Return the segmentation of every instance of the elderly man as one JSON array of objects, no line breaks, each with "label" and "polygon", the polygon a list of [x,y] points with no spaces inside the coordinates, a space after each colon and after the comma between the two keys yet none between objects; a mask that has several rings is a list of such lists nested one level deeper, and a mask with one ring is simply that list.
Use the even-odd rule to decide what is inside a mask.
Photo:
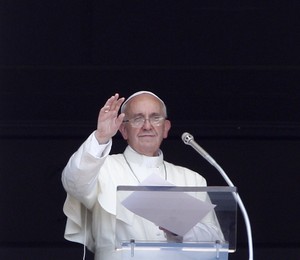
[{"label": "elderly man", "polygon": [[[67,197],[64,207],[64,213],[68,216],[65,234],[66,239],[84,244],[89,249],[95,253],[95,260],[116,260],[121,258],[116,249],[116,242],[132,237],[142,240],[155,240],[163,241],[177,236],[158,227],[151,222],[137,216],[126,222],[120,220],[116,213],[117,193],[117,185],[137,185],[153,174],[175,185],[182,186],[206,186],[206,180],[197,173],[185,168],[164,161],[162,152],[160,148],[163,139],[167,138],[172,123],[167,119],[167,110],[164,102],[154,93],[147,91],[140,91],[129,97],[126,101],[117,94],[109,98],[99,112],[97,128],[71,157],[62,174],[62,182],[67,193]],[[204,219],[184,236],[183,240],[211,241],[220,239],[221,235],[214,214]],[[113,139],[118,130],[129,145],[122,154],[110,155]],[[117,231],[115,223],[119,223]],[[117,113],[121,107],[121,114]]]}]

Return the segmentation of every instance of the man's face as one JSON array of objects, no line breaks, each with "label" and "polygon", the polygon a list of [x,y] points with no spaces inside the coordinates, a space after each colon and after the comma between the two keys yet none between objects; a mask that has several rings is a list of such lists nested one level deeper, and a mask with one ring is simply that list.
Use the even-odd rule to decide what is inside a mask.
[{"label": "man's face", "polygon": [[[159,125],[151,124],[149,120],[146,120],[142,125],[138,127],[134,127],[130,122],[123,123],[120,127],[120,131],[123,137],[134,150],[141,154],[149,156],[156,156],[159,148],[163,139],[167,138],[168,134],[171,124],[169,120],[162,120]],[[160,116],[165,117],[163,110],[163,106],[161,102],[155,97],[149,94],[141,94],[131,99],[128,103],[126,107],[125,114],[125,120],[132,119],[137,117],[141,117],[147,119]]]}]

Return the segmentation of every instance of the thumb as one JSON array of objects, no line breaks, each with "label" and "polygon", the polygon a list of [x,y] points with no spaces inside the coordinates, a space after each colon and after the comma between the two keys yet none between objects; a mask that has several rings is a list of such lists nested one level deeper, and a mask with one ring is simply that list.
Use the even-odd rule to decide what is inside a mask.
[{"label": "thumb", "polygon": [[122,123],[124,119],[125,115],[126,114],[122,113],[117,117],[116,122],[116,123],[120,125]]}]

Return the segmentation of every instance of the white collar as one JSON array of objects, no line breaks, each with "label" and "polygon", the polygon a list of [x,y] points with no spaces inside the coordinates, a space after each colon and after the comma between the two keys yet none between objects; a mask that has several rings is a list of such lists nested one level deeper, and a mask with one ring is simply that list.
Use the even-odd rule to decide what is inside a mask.
[{"label": "white collar", "polygon": [[160,150],[159,149],[158,156],[148,156],[137,153],[134,149],[129,146],[127,146],[124,152],[124,154],[129,162],[134,164],[138,164],[139,166],[152,167],[158,167],[162,165],[163,165],[163,152]]}]

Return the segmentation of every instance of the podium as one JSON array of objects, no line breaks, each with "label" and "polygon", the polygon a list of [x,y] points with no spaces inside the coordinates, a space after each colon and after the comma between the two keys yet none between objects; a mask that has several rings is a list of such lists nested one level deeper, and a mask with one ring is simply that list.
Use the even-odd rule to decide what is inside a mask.
[{"label": "podium", "polygon": [[[189,187],[167,186],[118,186],[117,190],[116,221],[115,225],[116,231],[115,243],[116,245],[116,252],[122,260],[216,260],[227,260],[229,253],[235,252],[236,248],[237,205],[235,197],[236,187]],[[180,235],[181,239],[177,240],[170,239],[160,227],[169,230],[169,227],[184,233],[184,227],[189,229],[186,233]],[[200,216],[203,212],[202,207],[212,206],[214,207],[207,212],[204,212],[205,216]],[[125,204],[128,200],[133,201],[134,211]],[[196,203],[190,207],[189,203]],[[192,222],[190,223],[184,223],[181,221]],[[138,212],[143,212],[137,214],[134,210]],[[168,228],[160,225],[166,225]],[[193,223],[196,219],[197,223]],[[190,229],[189,225],[193,225]]]}]

